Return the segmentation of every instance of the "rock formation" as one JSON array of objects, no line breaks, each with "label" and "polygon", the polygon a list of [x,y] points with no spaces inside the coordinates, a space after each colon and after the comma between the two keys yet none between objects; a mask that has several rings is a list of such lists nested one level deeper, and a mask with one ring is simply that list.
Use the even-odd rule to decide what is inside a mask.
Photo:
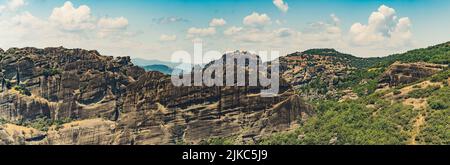
[{"label": "rock formation", "polygon": [[407,63],[395,62],[385,71],[380,80],[380,83],[388,84],[390,86],[394,86],[414,82],[422,78],[428,77],[442,70],[447,67],[447,65],[443,65],[427,63],[423,62],[411,63]]},{"label": "rock formation", "polygon": [[[60,47],[43,49],[31,48],[12,48],[4,52],[0,51],[1,60],[0,65],[2,72],[2,86],[0,98],[0,118],[9,124],[0,126],[0,144],[167,144],[184,143],[195,144],[211,138],[237,136],[241,143],[252,143],[266,134],[290,129],[293,125],[313,114],[311,107],[303,102],[299,96],[294,93],[286,83],[282,83],[282,89],[280,95],[275,97],[261,97],[259,93],[263,87],[236,86],[228,87],[207,87],[203,86],[181,87],[175,87],[171,82],[170,77],[158,72],[146,72],[141,68],[133,65],[128,57],[118,57],[102,56],[98,52],[79,49],[67,49]],[[40,119],[45,119],[58,125],[53,124],[44,130],[39,130],[28,127],[18,126],[34,122]]]}]

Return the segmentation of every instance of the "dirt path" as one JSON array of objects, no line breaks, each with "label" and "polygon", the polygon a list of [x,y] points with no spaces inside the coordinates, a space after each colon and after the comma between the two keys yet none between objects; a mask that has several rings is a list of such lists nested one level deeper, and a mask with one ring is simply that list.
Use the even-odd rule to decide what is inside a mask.
[{"label": "dirt path", "polygon": [[414,123],[412,132],[410,142],[409,144],[414,145],[418,144],[416,142],[416,138],[419,133],[420,133],[420,129],[425,123],[425,116],[423,114],[419,114],[415,122]]}]

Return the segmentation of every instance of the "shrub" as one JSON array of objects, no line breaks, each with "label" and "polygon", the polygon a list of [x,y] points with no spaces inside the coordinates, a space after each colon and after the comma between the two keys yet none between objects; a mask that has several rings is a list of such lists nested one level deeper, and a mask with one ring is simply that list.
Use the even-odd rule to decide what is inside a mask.
[{"label": "shrub", "polygon": [[12,85],[10,81],[6,79],[5,78],[3,84],[4,82],[3,86],[4,84],[7,89],[11,89]]},{"label": "shrub", "polygon": [[17,125],[22,125],[27,127],[31,127],[37,129],[41,131],[47,131],[50,126],[52,125],[52,121],[46,117],[39,117],[35,119],[30,121],[22,121]]},{"label": "shrub", "polygon": [[209,138],[211,139],[204,140],[201,142],[199,143],[202,145],[231,145],[235,144],[235,141],[236,137],[232,136],[230,137],[225,137]]},{"label": "shrub", "polygon": [[[330,140],[337,138],[336,144],[404,144],[407,142],[409,135],[402,132],[399,127],[400,126],[407,132],[412,129],[409,125],[412,125],[411,118],[417,117],[417,112],[413,111],[411,107],[399,103],[384,107],[382,107],[383,103],[382,99],[374,97],[368,98],[364,97],[357,100],[344,102],[337,102],[327,101],[323,103],[318,103],[318,108],[322,112],[308,119],[303,126],[299,127],[295,132],[291,132],[275,134],[261,140],[259,144],[323,144],[325,145],[330,144]],[[367,109],[365,100],[370,100],[382,108],[378,110]],[[376,110],[378,115],[373,115]]]},{"label": "shrub", "polygon": [[378,80],[369,80],[368,82],[361,84],[358,85],[353,88],[353,92],[355,92],[359,97],[371,94],[376,90],[378,82],[376,81]]},{"label": "shrub", "polygon": [[21,94],[24,95],[31,96],[31,93],[25,86],[21,85],[15,85],[13,89],[17,91]]},{"label": "shrub", "polygon": [[64,118],[62,119],[55,120],[52,122],[53,123],[51,124],[56,126],[56,130],[57,129],[61,128],[63,124],[71,122],[73,120],[70,118]]},{"label": "shrub", "polygon": [[440,88],[440,86],[430,86],[424,89],[418,89],[413,91],[408,94],[408,98],[424,98],[430,96],[432,93]]},{"label": "shrub", "polygon": [[450,110],[446,109],[448,110],[445,110],[431,111],[426,120],[428,120],[427,121],[419,135],[418,134],[417,138],[420,144],[437,144],[446,145],[450,144],[450,140],[449,127],[448,123],[450,123]]},{"label": "shrub", "polygon": [[438,110],[447,109],[448,107],[448,106],[441,102],[435,101],[433,101],[435,100],[431,101],[427,104],[433,109]]},{"label": "shrub", "polygon": [[0,119],[0,124],[4,124],[7,123],[5,119],[1,118]]},{"label": "shrub", "polygon": [[439,73],[432,76],[431,79],[432,82],[438,82],[448,79],[450,76],[450,69],[447,69],[447,70],[440,72]]},{"label": "shrub", "polygon": [[51,69],[46,69],[43,71],[43,75],[47,77],[52,76],[59,74],[61,74],[61,71],[57,68],[49,68]]}]

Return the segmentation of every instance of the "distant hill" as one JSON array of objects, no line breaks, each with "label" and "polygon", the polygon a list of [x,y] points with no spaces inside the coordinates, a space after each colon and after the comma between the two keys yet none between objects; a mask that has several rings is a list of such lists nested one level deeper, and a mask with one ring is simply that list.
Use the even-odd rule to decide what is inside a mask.
[{"label": "distant hill", "polygon": [[290,56],[314,56],[312,55],[327,56],[334,57],[336,61],[347,64],[353,67],[360,68],[366,68],[371,66],[381,61],[383,59],[379,58],[365,58],[357,57],[352,55],[339,52],[334,49],[328,48],[324,48],[320,49],[310,49],[303,52],[298,52],[291,54],[287,55]]},{"label": "distant hill", "polygon": [[[148,71],[159,71],[165,74],[171,74],[173,70],[177,70],[177,73],[181,73],[183,71],[188,72],[192,69],[193,65],[188,63],[175,63],[166,61],[156,60],[149,60],[138,58],[133,58],[135,59],[131,59],[132,63],[137,66],[139,66],[143,68]],[[201,67],[205,66],[202,64],[194,64]]]},{"label": "distant hill", "polygon": [[138,58],[134,58],[130,60],[132,61],[131,62],[136,65],[139,66],[143,67],[147,66],[156,65],[163,65],[167,66],[171,68],[173,68],[179,65],[179,63],[175,63],[167,61],[155,60],[150,60]]},{"label": "distant hill", "polygon": [[164,74],[168,75],[172,74],[173,70],[172,68],[165,65],[157,64],[153,65],[149,65],[142,67],[147,71],[158,71]]},{"label": "distant hill", "polygon": [[364,58],[358,57],[348,54],[342,53],[333,49],[328,48],[318,49],[310,49],[303,52],[298,52],[287,55],[289,56],[313,55],[326,56],[330,56],[335,57],[337,61],[349,64],[350,66],[358,68],[362,68],[375,67],[376,65],[383,66],[387,66],[397,61],[402,62],[426,62],[440,64],[448,64],[450,61],[450,42],[444,43],[429,47],[411,50],[404,53],[395,54],[384,57],[378,57]]},{"label": "distant hill", "polygon": [[395,61],[406,62],[426,62],[440,64],[449,64],[450,62],[450,42],[446,42],[446,43],[439,44],[434,46],[432,46],[425,48],[416,49],[409,51],[405,52],[407,53],[396,54],[381,58],[384,63],[385,61],[388,65],[394,63]]}]

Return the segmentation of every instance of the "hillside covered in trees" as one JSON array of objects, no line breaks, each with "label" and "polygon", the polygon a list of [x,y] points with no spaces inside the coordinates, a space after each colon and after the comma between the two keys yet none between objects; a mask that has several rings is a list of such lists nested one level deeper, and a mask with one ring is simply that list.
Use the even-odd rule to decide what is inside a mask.
[{"label": "hillside covered in trees", "polygon": [[[333,57],[333,63],[338,64],[342,61],[349,66],[345,70],[348,74],[328,82],[324,77],[333,72],[323,72],[296,90],[300,94],[320,89],[318,94],[323,97],[310,97],[306,95],[305,99],[315,107],[316,115],[311,117],[307,120],[298,122],[299,126],[287,132],[277,133],[262,139],[257,143],[270,145],[279,144],[370,144],[450,144],[450,72],[449,68],[450,54],[450,41],[439,45],[409,51],[405,53],[376,58],[360,58],[338,52],[333,49],[314,49],[289,56],[304,55],[329,56]],[[234,144],[238,143],[234,137],[216,138],[208,140],[205,144]]]}]

